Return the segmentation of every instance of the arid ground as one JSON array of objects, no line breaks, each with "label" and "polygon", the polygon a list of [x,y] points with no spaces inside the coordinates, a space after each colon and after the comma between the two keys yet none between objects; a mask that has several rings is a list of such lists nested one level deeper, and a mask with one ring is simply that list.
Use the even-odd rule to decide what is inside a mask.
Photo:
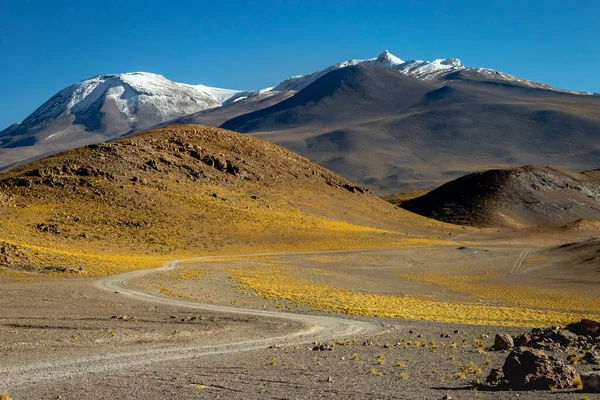
[{"label": "arid ground", "polygon": [[[474,390],[474,384],[484,380],[491,368],[501,366],[507,353],[490,350],[496,332],[517,333],[536,327],[600,316],[599,276],[590,273],[585,280],[559,251],[568,251],[567,240],[585,244],[590,232],[551,233],[502,231],[494,233],[452,233],[456,238],[443,245],[408,246],[397,249],[217,256],[168,263],[158,270],[142,270],[100,278],[4,278],[1,284],[0,350],[2,355],[0,390],[9,391],[13,399],[151,398],[428,398],[531,398],[578,399],[591,397],[576,391],[534,392],[494,392]],[[575,365],[579,372],[591,370],[593,366]],[[334,350],[313,350],[322,343]]]}]

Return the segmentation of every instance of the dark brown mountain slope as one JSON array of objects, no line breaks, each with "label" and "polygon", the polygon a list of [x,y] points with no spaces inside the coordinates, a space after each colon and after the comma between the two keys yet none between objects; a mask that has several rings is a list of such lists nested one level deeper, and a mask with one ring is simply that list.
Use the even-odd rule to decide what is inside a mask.
[{"label": "dark brown mountain slope", "polygon": [[333,71],[323,76],[287,100],[270,107],[234,118],[223,124],[225,128],[252,134],[288,148],[354,181],[367,186],[381,194],[390,193],[416,188],[432,188],[451,178],[482,169],[548,163],[572,170],[583,170],[597,167],[600,160],[600,96],[584,96],[522,86],[511,82],[477,79],[461,76],[445,82],[426,82],[402,75],[393,70],[370,66],[354,66]]},{"label": "dark brown mountain slope", "polygon": [[452,181],[422,196],[403,203],[401,207],[425,216],[440,220],[464,225],[485,226],[503,226],[518,227],[565,224],[581,218],[600,221],[600,181],[594,173],[574,173],[562,171],[547,167],[528,166],[519,168],[489,171],[471,174]]}]

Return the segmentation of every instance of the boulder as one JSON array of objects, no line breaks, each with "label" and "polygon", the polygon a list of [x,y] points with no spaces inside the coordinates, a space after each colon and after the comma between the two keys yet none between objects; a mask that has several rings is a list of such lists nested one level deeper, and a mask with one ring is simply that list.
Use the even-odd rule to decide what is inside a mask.
[{"label": "boulder", "polygon": [[495,368],[490,371],[490,372],[486,380],[484,385],[488,387],[496,387],[501,386],[504,381],[504,377],[503,370],[500,368]]},{"label": "boulder", "polygon": [[592,372],[586,373],[580,375],[581,381],[583,385],[582,390],[586,392],[596,393],[600,393],[600,371],[596,371]]},{"label": "boulder", "polygon": [[581,321],[567,325],[566,329],[578,335],[596,337],[600,337],[600,322],[594,320],[588,319],[582,319]]},{"label": "boulder", "polygon": [[530,343],[531,339],[531,335],[529,333],[525,333],[517,336],[513,341],[515,347],[519,347],[526,346]]},{"label": "boulder", "polygon": [[500,334],[496,334],[494,342],[494,349],[499,350],[507,350],[513,348],[514,346],[513,338],[509,335],[504,333],[498,333]]},{"label": "boulder", "polygon": [[577,375],[573,367],[567,365],[560,360],[543,352],[543,351],[525,347],[517,347],[508,356],[502,368],[501,375],[499,371],[492,371],[486,382],[486,387],[497,387],[518,390],[548,390],[572,388],[576,386],[575,382]]}]

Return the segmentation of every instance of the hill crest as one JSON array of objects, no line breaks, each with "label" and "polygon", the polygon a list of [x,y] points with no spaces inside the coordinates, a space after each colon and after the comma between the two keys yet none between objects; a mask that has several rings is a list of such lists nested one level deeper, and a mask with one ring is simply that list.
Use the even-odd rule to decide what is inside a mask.
[{"label": "hill crest", "polygon": [[600,179],[585,173],[575,173],[542,166],[526,166],[518,168],[488,171],[470,174],[447,183],[420,197],[404,202],[401,207],[425,216],[452,223],[476,226],[494,226],[525,227],[568,224],[580,219],[600,220]]}]

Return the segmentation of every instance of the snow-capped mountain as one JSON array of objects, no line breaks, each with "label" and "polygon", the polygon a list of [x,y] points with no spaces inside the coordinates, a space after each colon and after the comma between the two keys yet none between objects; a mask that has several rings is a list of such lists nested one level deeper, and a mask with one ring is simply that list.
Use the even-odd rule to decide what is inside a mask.
[{"label": "snow-capped mountain", "polygon": [[373,65],[392,69],[420,80],[436,82],[441,85],[457,80],[478,81],[504,81],[515,85],[552,90],[556,90],[544,84],[533,82],[490,69],[465,67],[459,59],[452,58],[429,61],[416,60],[404,61],[386,50],[376,58],[344,61],[319,71],[289,78],[273,87],[251,91],[245,91],[216,88],[203,85],[192,85],[174,82],[160,75],[141,72],[101,75],[79,82],[60,91],[19,124],[14,124],[0,132],[0,169],[28,159],[87,144],[111,139],[132,132],[184,119],[188,116],[199,116],[191,119],[207,123],[223,123],[223,117],[231,118],[271,105],[293,95],[326,74],[338,69],[358,65]]},{"label": "snow-capped mountain", "polygon": [[437,79],[441,75],[465,68],[458,59],[441,59],[431,62],[418,60],[408,61],[404,61],[386,50],[377,57],[363,60],[350,60],[339,63],[322,70],[306,75],[294,76],[280,83],[272,90],[301,90],[320,77],[336,69],[357,65],[373,65],[395,69],[406,75],[425,80]]},{"label": "snow-capped mountain", "polygon": [[[275,86],[273,90],[292,90],[297,91],[302,89],[322,76],[336,69],[357,65],[373,65],[395,69],[405,75],[414,77],[423,80],[454,80],[460,78],[466,79],[504,81],[534,88],[540,88],[550,90],[557,90],[543,83],[538,83],[520,78],[488,68],[469,68],[464,66],[458,58],[437,59],[433,61],[414,60],[404,61],[386,50],[377,57],[361,60],[350,60],[338,63],[323,70],[305,75],[293,76]],[[561,90],[558,90],[576,94],[591,94]]]},{"label": "snow-capped mountain", "polygon": [[[63,89],[46,102],[22,122],[11,126],[0,133],[0,147],[7,149],[28,147],[22,152],[27,158],[56,151],[114,138],[129,132],[143,129],[204,110],[221,106],[238,98],[251,96],[256,92],[215,88],[202,85],[190,85],[171,81],[160,75],[141,72],[99,75],[82,81]],[[0,152],[2,167],[23,159],[21,155],[13,156],[14,151]]]},{"label": "snow-capped mountain", "polygon": [[103,108],[108,105],[112,106],[125,120],[143,125],[149,125],[140,120],[140,116],[152,112],[154,120],[165,121],[206,109],[220,106],[231,98],[242,94],[247,95],[249,92],[208,87],[203,85],[191,85],[173,82],[160,75],[149,73],[135,72],[132,73],[100,75],[80,82],[62,90],[45,103],[19,125],[25,126],[29,129],[35,129],[38,125],[63,116],[74,116],[75,120],[80,115],[89,115],[93,110]]}]

